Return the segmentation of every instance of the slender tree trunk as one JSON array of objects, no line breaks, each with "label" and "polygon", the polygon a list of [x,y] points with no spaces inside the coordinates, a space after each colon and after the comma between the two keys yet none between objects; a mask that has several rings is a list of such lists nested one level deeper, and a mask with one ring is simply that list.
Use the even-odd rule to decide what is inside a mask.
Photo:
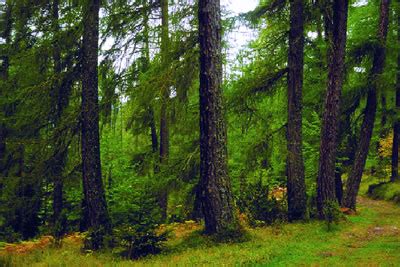
[{"label": "slender tree trunk", "polygon": [[[396,119],[396,120],[393,127],[393,136],[392,157],[392,161],[391,182],[395,182],[399,179],[398,168],[399,153],[400,125],[400,119],[399,121],[398,116],[397,114]],[[397,71],[396,94],[396,111],[399,112],[400,110],[400,51],[397,56]],[[397,15],[397,24],[398,22],[397,36],[398,38],[397,43],[400,44],[400,15]]]},{"label": "slender tree trunk", "polygon": [[288,116],[287,139],[288,156],[287,160],[288,168],[287,184],[288,194],[288,217],[290,221],[302,219],[306,217],[307,204],[306,203],[306,194],[303,157],[302,148],[302,98],[303,76],[304,48],[304,5],[303,0],[295,0],[290,2],[290,27],[289,36],[288,73]]},{"label": "slender tree trunk", "polygon": [[[169,123],[168,114],[169,98],[170,92],[168,83],[161,88],[161,99],[160,122],[160,163],[161,167],[168,165],[169,151]],[[161,0],[162,23],[161,46],[161,50],[162,62],[163,68],[166,68],[168,63],[169,45],[169,23],[168,4],[168,0]],[[167,188],[162,188],[158,197],[158,201],[161,209],[161,217],[164,222],[167,218],[168,197]]]},{"label": "slender tree trunk", "polygon": [[[148,70],[150,63],[150,59],[149,36],[149,24],[150,8],[146,0],[142,1],[143,7],[143,21],[144,33],[143,31],[144,39],[143,56],[145,60],[144,67],[144,72]],[[151,142],[152,150],[154,156],[158,150],[159,151],[157,131],[155,118],[154,113],[154,109],[151,103],[148,107],[149,117],[149,123]],[[158,165],[155,160],[153,169],[155,173],[158,172]]]},{"label": "slender tree trunk", "polygon": [[230,179],[228,175],[227,158],[227,134],[223,108],[222,83],[221,27],[220,0],[204,0],[199,2],[198,16],[199,20],[200,64],[200,173],[203,210],[205,218],[205,232],[208,234],[223,234],[227,232],[236,231],[238,228],[237,220],[234,211],[234,204],[231,189]]},{"label": "slender tree trunk", "polygon": [[154,112],[152,107],[149,108],[150,120],[150,130],[151,136],[152,152],[155,153],[158,151],[158,139],[156,126],[154,116]]},{"label": "slender tree trunk", "polygon": [[[161,90],[161,95],[160,134],[160,162],[163,164],[168,162],[169,152],[169,130],[168,111],[169,93],[169,89],[166,83]],[[165,68],[168,63],[169,39],[169,23],[168,4],[168,0],[161,0],[162,24],[161,47],[162,64]]]},{"label": "slender tree trunk", "polygon": [[386,43],[386,39],[388,30],[389,16],[389,10],[390,0],[381,0],[380,9],[380,15],[378,35],[379,45],[374,54],[373,64],[369,79],[370,88],[369,88],[366,107],[364,113],[364,119],[361,127],[359,143],[356,151],[354,164],[346,184],[346,189],[343,202],[343,206],[354,210],[356,209],[356,200],[365,164],[368,154],[370,142],[373,131],[377,106],[377,99],[378,79],[382,73],[385,65]]},{"label": "slender tree trunk", "polygon": [[[64,232],[65,228],[62,217],[63,203],[63,179],[62,174],[66,158],[66,151],[56,151],[54,158],[53,174],[54,176],[53,205],[53,218],[54,236],[58,246]],[[52,17],[52,24],[54,39],[53,50],[54,72],[57,82],[54,91],[58,90],[57,94],[56,111],[55,113],[54,124],[58,125],[62,115],[62,112],[66,105],[64,99],[68,97],[62,88],[63,86],[60,75],[62,71],[61,58],[61,51],[58,34],[59,34],[59,0],[53,0],[51,9]],[[62,150],[55,140],[54,146]]]},{"label": "slender tree trunk", "polygon": [[82,82],[82,154],[83,176],[84,190],[89,218],[89,226],[92,231],[92,236],[90,242],[85,246],[95,250],[101,248],[104,244],[103,236],[111,232],[111,224],[108,213],[104,189],[102,180],[100,154],[99,129],[98,83],[98,49],[99,27],[99,16],[100,0],[89,0],[83,8],[83,22],[84,26],[83,37]]},{"label": "slender tree trunk", "polygon": [[317,206],[320,218],[325,218],[324,209],[329,202],[336,202],[335,191],[335,167],[337,144],[338,127],[340,110],[340,101],[342,88],[344,77],[344,71],[345,53],[347,33],[348,0],[335,0],[332,5],[326,6],[325,22],[326,34],[329,46],[328,51],[328,74],[327,91],[325,100],[321,134],[320,153],[319,165],[317,181]]},{"label": "slender tree trunk", "polygon": [[[2,63],[0,66],[0,78],[2,85],[0,91],[0,97],[6,97],[6,84],[8,79],[9,67],[9,55],[8,57],[9,50],[8,46],[10,45],[11,39],[12,18],[11,15],[12,8],[11,1],[7,0],[4,14],[4,28],[1,29],[0,35],[5,41],[6,49],[2,50],[0,56]],[[5,172],[7,164],[7,159],[6,152],[7,150],[6,145],[7,133],[7,129],[6,125],[4,121],[2,121],[6,119],[5,117],[0,119],[0,176],[6,174]],[[5,106],[1,106],[2,111],[5,113],[7,108]]]}]

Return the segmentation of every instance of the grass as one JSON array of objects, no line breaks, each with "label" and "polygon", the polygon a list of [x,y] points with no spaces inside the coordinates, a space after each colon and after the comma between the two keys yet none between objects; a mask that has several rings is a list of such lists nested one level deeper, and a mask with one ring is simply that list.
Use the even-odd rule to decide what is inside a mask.
[{"label": "grass", "polygon": [[400,182],[393,182],[395,183],[385,182],[387,183],[382,183],[371,185],[369,194],[372,198],[376,199],[380,199],[384,200],[393,201],[397,203],[400,203]]},{"label": "grass", "polygon": [[400,207],[390,202],[360,197],[358,213],[349,217],[331,230],[327,232],[327,225],[323,222],[314,221],[306,223],[285,224],[248,230],[250,237],[248,241],[240,243],[233,243],[217,244],[207,237],[201,235],[198,227],[192,226],[188,227],[178,226],[175,229],[176,236],[168,241],[162,254],[147,257],[134,261],[125,260],[118,257],[109,252],[83,254],[80,250],[79,238],[70,238],[65,240],[62,248],[58,249],[48,246],[44,248],[39,248],[27,253],[2,253],[0,259],[0,266],[137,266],[156,266],[177,265],[181,266],[216,265],[289,266],[391,266],[400,264]]}]

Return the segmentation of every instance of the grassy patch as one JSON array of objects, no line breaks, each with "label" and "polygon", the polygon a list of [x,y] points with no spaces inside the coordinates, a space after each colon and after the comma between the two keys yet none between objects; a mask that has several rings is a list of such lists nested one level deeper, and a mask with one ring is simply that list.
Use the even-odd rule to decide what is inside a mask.
[{"label": "grassy patch", "polygon": [[396,203],[400,203],[400,182],[391,183],[389,182],[383,182],[385,183],[374,184],[370,185],[368,191],[368,195],[373,198],[376,199],[380,199],[384,200],[393,201]]},{"label": "grassy patch", "polygon": [[175,235],[166,243],[166,247],[161,254],[146,257],[133,261],[122,259],[111,252],[91,253],[83,254],[80,249],[81,244],[78,237],[65,239],[61,250],[50,246],[37,249],[28,253],[18,254],[11,254],[3,253],[0,259],[0,266],[144,266],[154,266],[177,265],[181,266],[204,265],[252,265],[287,266],[310,265],[335,266],[358,266],[395,265],[400,264],[400,256],[398,252],[400,248],[400,207],[388,202],[360,198],[357,215],[349,216],[329,232],[325,222],[313,221],[305,223],[284,224],[253,229],[248,229],[249,240],[239,243],[217,243],[211,238],[201,234],[201,229],[194,225],[177,225],[173,227]]}]

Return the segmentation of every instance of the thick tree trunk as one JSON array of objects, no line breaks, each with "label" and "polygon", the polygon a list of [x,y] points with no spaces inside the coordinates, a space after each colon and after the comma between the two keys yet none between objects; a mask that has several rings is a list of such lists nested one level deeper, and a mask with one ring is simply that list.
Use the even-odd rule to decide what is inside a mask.
[{"label": "thick tree trunk", "polygon": [[[169,124],[168,111],[170,90],[169,89],[169,85],[165,84],[161,89],[161,98],[160,121],[160,163],[161,167],[168,165],[169,151]],[[168,0],[161,0],[162,25],[161,44],[161,48],[162,64],[165,69],[168,63],[169,45],[169,23],[168,4]],[[167,188],[162,188],[158,197],[158,201],[161,209],[161,217],[164,222],[167,218],[168,197]]]},{"label": "thick tree trunk", "polygon": [[[399,179],[398,168],[399,153],[400,125],[400,121],[396,115],[396,120],[393,127],[393,138],[392,155],[392,159],[391,182],[395,182]],[[397,71],[396,94],[396,109],[398,113],[400,110],[400,51],[397,56]],[[397,15],[397,24],[398,22],[397,28],[398,44],[400,44],[400,15]]]},{"label": "thick tree trunk", "polygon": [[344,75],[344,69],[345,53],[347,33],[348,0],[334,0],[332,6],[326,6],[325,23],[326,32],[329,47],[328,50],[328,76],[327,91],[325,99],[323,119],[322,123],[320,151],[319,167],[317,181],[317,206],[320,218],[325,218],[324,209],[329,202],[336,202],[335,191],[335,166],[337,145],[338,124],[340,109],[340,101]]},{"label": "thick tree trunk", "polygon": [[386,45],[386,41],[389,19],[389,10],[390,0],[381,0],[380,9],[380,16],[378,34],[379,46],[374,53],[373,64],[369,79],[370,88],[369,88],[366,107],[364,113],[364,119],[361,127],[359,143],[356,151],[354,164],[346,184],[346,189],[343,202],[343,206],[354,210],[356,209],[356,200],[363,172],[368,154],[370,142],[373,131],[377,106],[377,100],[378,78],[382,73],[385,65]]},{"label": "thick tree trunk", "polygon": [[234,206],[227,166],[227,136],[223,106],[223,99],[221,87],[222,83],[221,27],[220,0],[204,0],[199,2],[199,9],[198,13],[199,23],[200,59],[200,173],[202,196],[202,203],[205,220],[205,232],[208,234],[222,234],[238,230],[238,225],[236,217],[234,213]]},{"label": "thick tree trunk", "polygon": [[100,154],[99,131],[98,81],[98,63],[99,14],[100,0],[89,0],[83,8],[83,22],[84,26],[83,39],[82,80],[82,155],[83,175],[84,191],[89,219],[89,225],[93,234],[91,241],[86,246],[92,249],[100,249],[103,245],[103,238],[105,234],[111,233],[111,224],[108,213],[104,189],[102,180]]},{"label": "thick tree trunk", "polygon": [[307,209],[303,154],[302,151],[302,98],[303,76],[304,48],[304,5],[303,0],[295,0],[290,2],[290,20],[289,43],[288,66],[288,113],[287,142],[288,156],[287,160],[288,168],[287,182],[288,198],[288,215],[289,221],[297,220],[305,218]]}]

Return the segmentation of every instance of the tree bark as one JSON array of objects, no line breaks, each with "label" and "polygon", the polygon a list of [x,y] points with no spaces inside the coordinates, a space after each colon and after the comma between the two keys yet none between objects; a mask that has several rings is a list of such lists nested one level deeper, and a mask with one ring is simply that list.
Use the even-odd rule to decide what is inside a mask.
[{"label": "tree bark", "polygon": [[[392,168],[391,173],[391,182],[395,182],[399,179],[398,168],[399,153],[400,125],[400,119],[398,119],[400,114],[398,113],[400,110],[400,53],[398,53],[397,58],[397,72],[396,76],[397,80],[396,85],[396,119],[393,128],[393,137],[392,156],[392,160],[391,164]],[[397,41],[399,45],[400,43],[400,15],[397,15],[397,35],[398,39]]]},{"label": "tree bark", "polygon": [[288,212],[288,217],[289,221],[305,219],[307,207],[303,157],[302,148],[302,99],[303,77],[304,47],[304,4],[303,0],[295,0],[290,2],[290,21],[289,42],[288,65],[288,112],[287,143],[288,154],[287,163],[288,165],[287,170]]},{"label": "tree bark", "polygon": [[320,154],[317,182],[317,206],[319,215],[322,220],[325,216],[324,209],[329,202],[336,202],[335,191],[335,167],[337,144],[338,127],[340,108],[340,101],[344,75],[345,51],[346,46],[347,30],[348,0],[336,0],[331,4],[326,7],[325,21],[326,35],[328,42],[328,74],[327,91],[325,99],[321,133]]},{"label": "tree bark", "polygon": [[[9,55],[8,57],[9,50],[8,46],[10,45],[11,41],[11,37],[12,19],[11,15],[12,9],[11,1],[9,0],[5,2],[4,22],[3,29],[0,33],[5,42],[6,49],[1,52],[0,58],[2,61],[0,68],[0,78],[2,82],[2,87],[0,90],[0,97],[6,97],[6,84],[8,79],[9,71]],[[6,144],[7,134],[7,130],[6,123],[2,120],[5,120],[5,117],[0,119],[0,175],[6,175],[7,158],[6,154],[7,148]],[[6,111],[7,107],[1,105],[2,112],[7,113]]]},{"label": "tree bark", "polygon": [[386,41],[388,29],[389,17],[389,10],[390,0],[381,0],[380,7],[380,14],[378,36],[379,45],[374,54],[373,63],[369,78],[370,87],[368,93],[366,107],[364,113],[364,119],[361,127],[359,143],[356,152],[355,160],[350,174],[346,184],[346,188],[343,202],[343,206],[351,209],[356,210],[356,200],[363,172],[368,154],[370,142],[373,131],[377,106],[377,99],[378,79],[384,70],[386,50]]},{"label": "tree bark", "polygon": [[108,213],[104,189],[102,180],[100,154],[99,131],[99,116],[98,93],[98,49],[99,27],[99,16],[100,0],[88,0],[83,9],[83,45],[82,74],[82,158],[84,191],[89,219],[89,225],[93,234],[91,242],[86,247],[96,250],[103,246],[103,239],[104,235],[111,233],[111,224]]},{"label": "tree bark", "polygon": [[[53,173],[53,188],[53,234],[58,245],[65,231],[65,227],[62,216],[63,204],[63,179],[62,174],[66,158],[66,150],[60,147],[59,141],[54,140],[54,147],[58,147],[58,151],[54,155],[53,161],[52,163],[54,172]],[[56,110],[54,120],[54,124],[57,126],[60,122],[63,110],[66,106],[68,96],[63,89],[63,84],[61,80],[62,65],[61,58],[61,50],[59,42],[59,0],[53,0],[51,8],[53,35],[54,35],[53,48],[54,74],[56,78],[55,86],[53,90],[57,91],[56,96]]]},{"label": "tree bark", "polygon": [[200,64],[200,173],[203,209],[205,220],[205,232],[208,234],[223,234],[238,230],[238,225],[236,217],[234,213],[234,204],[231,189],[230,179],[228,175],[227,158],[227,134],[223,108],[222,83],[221,27],[220,0],[201,0],[199,4],[198,14],[199,22]]}]

